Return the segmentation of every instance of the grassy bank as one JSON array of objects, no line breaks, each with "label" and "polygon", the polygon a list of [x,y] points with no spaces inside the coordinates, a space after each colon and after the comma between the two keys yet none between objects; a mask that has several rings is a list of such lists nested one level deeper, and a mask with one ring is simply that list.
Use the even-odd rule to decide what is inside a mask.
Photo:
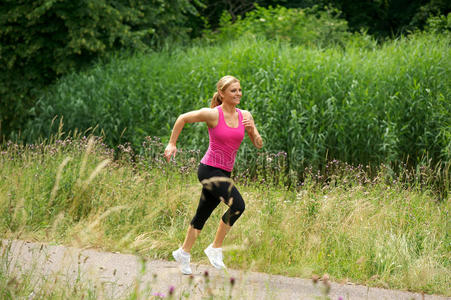
[{"label": "grassy bank", "polygon": [[[401,179],[387,182],[386,169],[382,166],[375,170],[377,177],[367,177],[363,167],[352,167],[337,161],[327,165],[334,170],[330,184],[318,184],[314,174],[307,178],[299,189],[288,190],[261,180],[256,182],[236,176],[238,186],[247,204],[246,211],[228,236],[225,247],[225,261],[228,267],[303,277],[327,273],[335,281],[350,281],[369,285],[451,295],[449,198],[437,203],[433,191],[425,185],[405,185]],[[105,250],[137,253],[148,258],[170,259],[170,252],[182,243],[187,226],[197,206],[200,189],[195,173],[197,162],[194,152],[181,153],[176,162],[167,165],[161,161],[161,144],[154,142],[150,144],[148,155],[131,158],[130,149],[124,146],[115,154],[120,160],[113,160],[113,151],[107,148],[100,139],[70,138],[62,140],[56,139],[39,144],[24,147],[11,143],[3,146],[0,157],[0,230],[2,237],[50,241],[78,247],[97,247]],[[202,251],[212,240],[219,219],[225,208],[221,205],[207,223],[192,252],[193,261],[207,263]]]}]

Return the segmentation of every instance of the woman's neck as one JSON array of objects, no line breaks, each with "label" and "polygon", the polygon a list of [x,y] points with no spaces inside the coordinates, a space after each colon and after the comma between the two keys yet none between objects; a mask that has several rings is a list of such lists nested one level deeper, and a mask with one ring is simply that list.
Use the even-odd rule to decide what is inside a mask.
[{"label": "woman's neck", "polygon": [[232,114],[236,111],[236,107],[235,105],[225,104],[227,103],[222,103],[222,110],[226,112],[227,113]]}]

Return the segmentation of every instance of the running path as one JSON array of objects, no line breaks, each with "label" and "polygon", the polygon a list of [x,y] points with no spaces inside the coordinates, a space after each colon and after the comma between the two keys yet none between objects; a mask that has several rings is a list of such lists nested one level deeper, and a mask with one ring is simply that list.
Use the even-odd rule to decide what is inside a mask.
[{"label": "running path", "polygon": [[[160,295],[168,297],[168,291],[173,287],[175,299],[186,297],[185,299],[202,299],[213,295],[214,299],[227,299],[231,292],[234,299],[316,299],[323,294],[324,283],[320,281],[315,286],[311,280],[236,270],[220,271],[206,265],[192,264],[193,276],[182,275],[179,271],[177,263],[159,260],[146,262],[134,255],[104,252],[21,241],[9,241],[3,240],[0,250],[1,257],[7,259],[9,263],[9,272],[17,275],[24,274],[31,274],[36,275],[36,280],[54,281],[57,277],[59,282],[66,282],[73,285],[78,280],[97,287],[100,298],[111,299],[125,298],[132,290],[139,290],[143,300],[155,295]],[[335,283],[330,283],[329,299],[402,299],[428,299],[432,300],[445,299],[451,299],[443,296],[425,295],[414,293],[355,285],[343,285]],[[232,276],[236,282],[232,289],[230,282]],[[209,273],[205,278],[205,271]]]}]

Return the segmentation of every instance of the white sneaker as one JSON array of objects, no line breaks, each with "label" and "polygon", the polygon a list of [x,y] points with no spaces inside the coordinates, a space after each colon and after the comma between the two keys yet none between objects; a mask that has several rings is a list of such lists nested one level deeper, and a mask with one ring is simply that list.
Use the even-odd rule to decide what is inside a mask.
[{"label": "white sneaker", "polygon": [[211,243],[204,251],[207,256],[208,257],[210,262],[215,268],[220,269],[225,269],[226,267],[223,262],[222,248],[213,248]]},{"label": "white sneaker", "polygon": [[185,252],[182,248],[180,248],[172,252],[172,254],[174,258],[179,264],[180,269],[183,274],[188,275],[192,274],[192,271],[190,267],[190,254]]}]

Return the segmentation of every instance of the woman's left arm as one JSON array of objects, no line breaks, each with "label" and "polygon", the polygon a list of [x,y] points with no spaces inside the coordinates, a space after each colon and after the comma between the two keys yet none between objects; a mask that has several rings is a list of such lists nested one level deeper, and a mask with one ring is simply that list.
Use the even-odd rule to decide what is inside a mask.
[{"label": "woman's left arm", "polygon": [[243,124],[247,133],[255,147],[259,149],[263,147],[263,141],[256,127],[252,116],[250,112],[246,111],[243,111]]}]

